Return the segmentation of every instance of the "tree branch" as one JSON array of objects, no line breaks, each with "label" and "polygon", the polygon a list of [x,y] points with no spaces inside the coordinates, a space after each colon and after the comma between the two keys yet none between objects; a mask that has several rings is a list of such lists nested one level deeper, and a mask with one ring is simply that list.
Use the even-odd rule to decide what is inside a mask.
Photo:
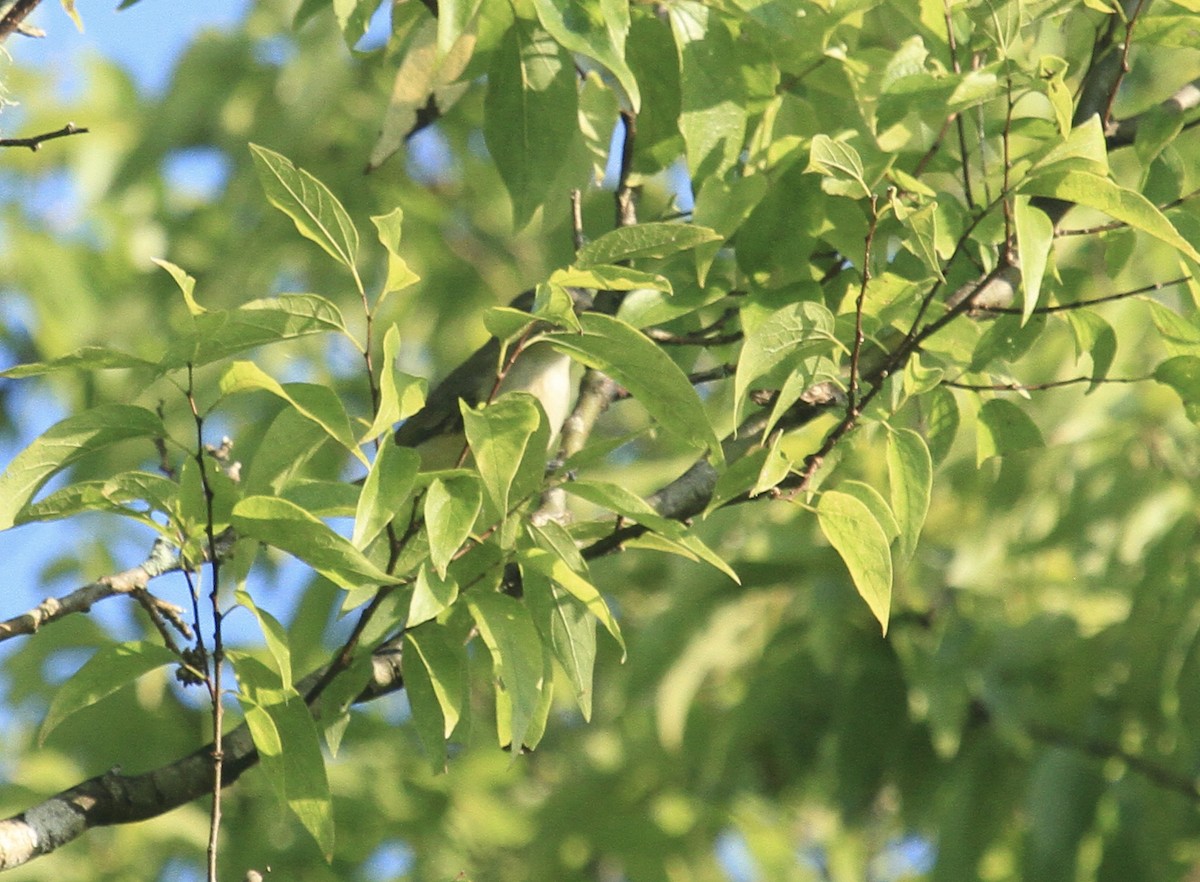
[{"label": "tree branch", "polygon": [[[73,122],[69,122],[60,129],[24,138],[0,138],[0,148],[22,147],[27,148],[34,152],[38,151],[44,142],[51,140],[89,132],[89,128],[76,126]],[[0,22],[1,29],[4,22]]]},{"label": "tree branch", "polygon": [[0,41],[6,40],[8,36],[19,28],[24,20],[39,4],[41,0],[16,0],[0,20]]},{"label": "tree branch", "polygon": [[[181,759],[143,774],[126,775],[116,768],[57,794],[17,815],[0,822],[0,870],[12,869],[71,842],[91,828],[146,820],[168,812],[212,792],[214,744],[209,744]],[[222,788],[230,785],[259,760],[247,725],[243,723],[222,736],[223,764]],[[372,655],[372,679],[355,702],[369,701],[402,687],[398,653],[387,647]],[[301,695],[311,689],[323,674],[318,670],[295,685]]]},{"label": "tree branch", "polygon": [[[95,603],[116,595],[126,595],[145,590],[150,580],[164,574],[182,570],[182,564],[177,550],[161,538],[156,540],[147,559],[133,568],[101,578],[58,598],[48,598],[29,611],[0,623],[0,642],[16,636],[34,634],[44,625],[71,614],[88,612]],[[184,634],[190,638],[186,625],[181,618],[182,610],[174,605],[153,597],[153,606]]]}]

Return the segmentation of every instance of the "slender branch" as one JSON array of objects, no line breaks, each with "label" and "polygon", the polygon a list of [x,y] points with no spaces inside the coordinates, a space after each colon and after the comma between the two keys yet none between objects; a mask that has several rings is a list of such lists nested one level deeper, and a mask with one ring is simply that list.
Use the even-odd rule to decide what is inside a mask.
[{"label": "slender branch", "polygon": [[[1155,283],[1135,289],[1075,302],[1038,307],[1033,310],[1034,314],[1050,314],[1085,309],[1096,305],[1120,300],[1141,294],[1162,290],[1168,287],[1186,283],[1193,279],[1189,275],[1168,281]],[[977,311],[999,314],[1022,315],[1024,310],[1016,307],[976,306]]]},{"label": "slender branch", "polygon": [[876,194],[872,193],[869,200],[870,208],[870,217],[864,243],[864,256],[859,289],[855,302],[855,330],[850,362],[849,388],[847,395],[846,413],[848,418],[852,417],[856,418],[859,412],[858,404],[859,378],[859,362],[865,337],[863,329],[863,315],[866,292],[871,279],[872,249],[879,218]]},{"label": "slender branch", "polygon": [[[965,200],[969,209],[973,210],[975,206],[973,197],[964,122],[961,114],[953,114],[953,119],[956,127],[960,150],[961,164]],[[950,4],[949,0],[944,0],[943,4],[948,44],[953,71],[957,76],[962,74],[954,31]]]},{"label": "slender branch", "polygon": [[[99,579],[58,598],[47,598],[29,611],[0,623],[0,642],[21,635],[32,635],[45,625],[75,613],[87,613],[95,603],[113,596],[131,595],[140,590],[144,590],[153,578],[182,569],[182,564],[177,551],[161,538],[156,540],[146,560],[134,567]],[[154,604],[173,621],[182,612],[178,607],[156,599]],[[184,624],[180,631],[190,637]]]},{"label": "slender branch", "polygon": [[1130,384],[1153,380],[1154,376],[1119,378],[1084,376],[1079,376],[1068,379],[1032,384],[1025,384],[1013,381],[1004,383],[982,384],[967,383],[956,380],[943,380],[942,385],[970,391],[1002,391],[1025,392],[1041,391],[1084,383],[1095,384]]},{"label": "slender branch", "polygon": [[616,196],[616,213],[615,224],[618,228],[635,225],[637,221],[636,212],[637,187],[630,185],[637,127],[637,119],[635,114],[629,111],[621,111],[621,118],[626,132],[622,142],[622,148]]},{"label": "slender branch", "polygon": [[[1172,95],[1158,105],[1160,111],[1171,116],[1181,116],[1200,107],[1200,80],[1195,80],[1182,86]],[[1106,145],[1110,151],[1133,143],[1145,113],[1117,121],[1111,126],[1112,132],[1106,136]],[[1194,119],[1184,124],[1185,129],[1200,123],[1200,119]]]},{"label": "slender branch", "polygon": [[209,480],[206,449],[203,439],[204,420],[198,409],[194,393],[194,365],[188,363],[187,399],[193,416],[196,433],[196,450],[195,454],[201,486],[205,501],[206,517],[205,529],[211,582],[209,596],[213,626],[213,646],[211,672],[206,679],[210,695],[213,734],[212,761],[212,797],[207,855],[207,882],[217,882],[217,864],[219,837],[221,822],[221,797],[224,756],[223,747],[223,715],[222,672],[224,658],[222,628],[223,615],[219,605],[220,567],[215,530],[214,491]]},{"label": "slender branch", "polygon": [[[73,123],[69,122],[58,130],[42,133],[34,136],[19,138],[0,138],[0,148],[23,147],[36,153],[44,142],[74,135],[88,133],[89,129],[85,127],[78,127]],[[0,31],[0,40],[4,36]],[[0,22],[1,31],[4,23]]]},{"label": "slender branch", "polygon": [[16,0],[0,20],[0,41],[5,40],[12,33],[18,29],[24,20],[39,4],[41,0]]},{"label": "slender branch", "polygon": [[1118,73],[1113,80],[1101,119],[1102,125],[1105,132],[1109,132],[1112,127],[1112,113],[1120,86],[1126,75],[1130,72],[1129,55],[1132,43],[1133,32],[1139,17],[1145,6],[1146,0],[1137,0],[1137,4],[1133,12],[1126,21],[1124,38],[1121,45]]},{"label": "slender branch", "polygon": [[[178,760],[143,774],[126,775],[115,769],[63,791],[13,817],[0,821],[0,870],[11,869],[60,848],[95,827],[136,822],[156,817],[211,792],[213,744],[209,744]],[[222,786],[228,786],[257,763],[259,757],[245,722],[224,735],[221,746],[225,756]],[[403,686],[397,650],[387,646],[372,654],[372,678],[354,702],[361,703],[389,694]],[[310,690],[322,674],[316,671],[295,684],[301,695]]]},{"label": "slender branch", "polygon": [[1026,724],[1026,731],[1033,740],[1044,744],[1072,749],[1102,760],[1117,759],[1158,787],[1181,794],[1194,801],[1200,800],[1200,783],[1194,777],[1165,768],[1144,757],[1131,753],[1117,744],[1094,738],[1084,737],[1039,723]]},{"label": "slender branch", "polygon": [[[1121,229],[1130,225],[1124,221],[1112,221],[1090,227],[1084,228],[1059,229],[1054,232],[1055,237],[1090,235]],[[1158,207],[1160,211],[1166,211],[1179,206],[1190,200],[1200,196],[1200,189],[1191,192]]]}]

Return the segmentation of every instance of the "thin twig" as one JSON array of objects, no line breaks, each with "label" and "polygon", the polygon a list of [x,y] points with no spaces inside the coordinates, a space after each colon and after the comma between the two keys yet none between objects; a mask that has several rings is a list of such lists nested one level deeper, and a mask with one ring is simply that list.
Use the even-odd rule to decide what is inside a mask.
[{"label": "thin twig", "polygon": [[[1124,221],[1113,221],[1085,228],[1058,229],[1054,231],[1054,237],[1063,237],[1099,234],[1124,228],[1130,225]],[[1167,211],[1199,196],[1200,196],[1200,189],[1191,192],[1158,207],[1160,211]]]},{"label": "thin twig", "polygon": [[217,554],[217,541],[215,531],[214,493],[209,477],[203,437],[204,420],[198,409],[194,393],[194,368],[188,363],[187,399],[192,413],[196,431],[196,446],[195,457],[206,508],[205,532],[207,541],[211,582],[209,596],[213,626],[213,650],[211,660],[211,671],[206,678],[210,698],[213,734],[212,763],[212,801],[207,852],[207,882],[217,882],[218,843],[221,821],[221,799],[223,764],[223,721],[222,682],[223,652],[222,622],[223,616],[219,603],[219,591],[220,559]]},{"label": "thin twig", "polygon": [[[1119,300],[1142,294],[1161,290],[1175,285],[1184,284],[1192,280],[1191,276],[1186,276],[1164,282],[1154,283],[1140,288],[1075,302],[1038,307],[1033,310],[1033,314],[1050,314],[1084,309],[1096,305]],[[1014,307],[1000,307],[978,306],[976,311],[998,314],[1023,315],[1024,311],[1020,308]]]},{"label": "thin twig", "polygon": [[873,242],[878,223],[878,215],[877,196],[872,193],[869,200],[870,206],[870,217],[864,243],[864,255],[861,273],[861,282],[855,302],[855,333],[851,353],[849,383],[846,408],[847,418],[856,418],[858,414],[859,370],[860,357],[865,338],[863,327],[863,315],[866,292],[872,277],[871,267]]},{"label": "thin twig", "polygon": [[1107,134],[1112,127],[1112,114],[1119,89],[1126,75],[1130,72],[1129,55],[1132,43],[1133,32],[1139,17],[1145,5],[1145,0],[1138,0],[1137,6],[1126,21],[1124,38],[1121,49],[1119,70],[1111,86],[1102,116],[1102,127]]},{"label": "thin twig", "polygon": [[1080,376],[1072,378],[1033,384],[1026,384],[1013,381],[1001,383],[985,384],[975,384],[952,380],[943,380],[942,385],[970,391],[1023,392],[1041,391],[1084,383],[1095,384],[1131,384],[1153,380],[1154,376],[1112,378],[1106,377]]},{"label": "thin twig", "polygon": [[637,127],[637,116],[629,111],[621,111],[621,118],[626,132],[623,139],[618,180],[616,191],[616,213],[615,224],[618,228],[635,225],[637,221],[636,210],[636,202],[637,188],[630,185]]},{"label": "thin twig", "polygon": [[[51,140],[90,132],[87,127],[78,127],[73,123],[69,122],[64,126],[57,130],[23,138],[0,138],[0,147],[6,148],[15,147],[21,147],[29,149],[34,152],[38,151],[44,142]],[[0,22],[0,29],[4,24]],[[0,34],[0,40],[4,35]]]},{"label": "thin twig", "polygon": [[0,20],[0,41],[4,40],[12,33],[17,30],[24,20],[39,4],[41,0],[16,0]]},{"label": "thin twig", "polygon": [[[965,126],[961,114],[954,114],[953,117],[956,127],[960,150],[961,164],[965,200],[969,209],[973,210],[975,206],[973,197],[965,131]],[[956,75],[961,75],[961,67],[958,57],[957,45],[954,31],[950,4],[949,0],[944,0],[943,6],[949,51],[953,70]]]},{"label": "thin twig", "polygon": [[95,603],[113,596],[132,594],[146,587],[152,578],[181,569],[181,562],[177,552],[162,538],[156,540],[147,559],[135,567],[99,579],[58,598],[47,598],[27,612],[0,623],[0,642],[21,635],[33,635],[43,626],[72,614],[88,612]]}]

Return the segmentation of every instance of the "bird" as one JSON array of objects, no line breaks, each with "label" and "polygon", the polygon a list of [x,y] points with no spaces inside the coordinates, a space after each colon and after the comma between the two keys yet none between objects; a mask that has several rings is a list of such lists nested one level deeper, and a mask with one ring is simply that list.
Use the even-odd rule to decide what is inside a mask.
[{"label": "bird", "polygon": [[[553,446],[569,413],[574,393],[570,358],[557,350],[547,341],[536,339],[516,350],[510,364],[501,365],[501,342],[493,337],[442,380],[426,398],[425,406],[395,429],[394,439],[396,444],[419,449],[425,469],[446,462],[445,453],[457,458],[462,449],[463,423],[459,400],[473,407],[510,392],[526,392],[535,396],[545,412]],[[512,302],[514,307],[528,311],[533,306],[534,291],[527,291]],[[572,289],[571,294],[578,307],[591,301],[585,291]]]}]

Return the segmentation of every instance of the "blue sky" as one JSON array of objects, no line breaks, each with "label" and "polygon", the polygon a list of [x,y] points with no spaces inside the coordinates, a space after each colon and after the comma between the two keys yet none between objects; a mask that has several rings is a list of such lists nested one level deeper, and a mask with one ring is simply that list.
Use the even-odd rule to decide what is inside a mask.
[{"label": "blue sky", "polygon": [[[82,88],[86,58],[99,54],[126,66],[142,90],[152,94],[165,88],[177,58],[196,34],[207,28],[228,28],[238,25],[251,0],[204,0],[195,3],[176,0],[145,0],[121,12],[114,11],[118,0],[77,0],[77,8],[84,22],[84,32],[78,31],[57,0],[45,0],[27,21],[47,32],[42,40],[13,36],[4,46],[15,64],[54,72],[63,90]],[[58,596],[79,586],[72,580],[46,581],[42,570],[59,555],[66,543],[79,542],[80,524],[59,522],[20,528],[0,533],[0,562],[5,578],[0,603],[0,620],[26,611],[48,596]],[[49,398],[39,395],[36,383],[17,383],[11,391],[14,411],[24,433],[15,444],[0,444],[0,467],[11,461],[19,449],[63,416]],[[122,566],[136,565],[149,548],[149,536],[143,549],[130,542],[113,551]],[[0,302],[0,321],[21,324],[19,302]],[[19,650],[20,638],[0,645],[0,652],[6,654]],[[6,129],[6,136],[31,134]],[[95,613],[109,619],[100,608]]]},{"label": "blue sky", "polygon": [[44,39],[10,39],[6,47],[17,63],[54,71],[68,88],[80,84],[81,61],[89,54],[99,54],[125,65],[143,90],[151,93],[161,91],[167,83],[176,59],[197,33],[207,28],[227,29],[239,22],[250,5],[249,0],[144,0],[125,10],[116,11],[117,0],[77,0],[76,7],[84,24],[84,32],[78,31],[58,2],[45,0],[28,20],[48,33]]}]

